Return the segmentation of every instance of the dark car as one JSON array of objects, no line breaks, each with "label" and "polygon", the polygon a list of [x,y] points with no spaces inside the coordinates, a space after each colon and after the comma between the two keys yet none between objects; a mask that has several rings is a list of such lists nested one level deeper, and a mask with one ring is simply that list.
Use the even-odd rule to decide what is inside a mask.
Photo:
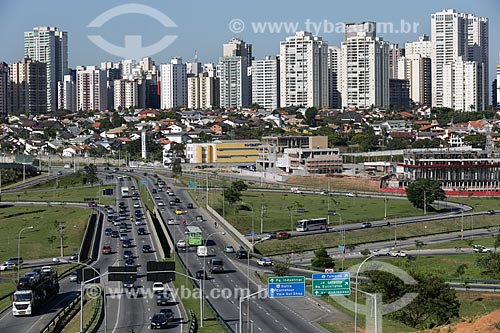
[{"label": "dark car", "polygon": [[106,236],[110,236],[111,235],[113,230],[110,228],[106,228],[105,230],[105,234]]},{"label": "dark car", "polygon": [[128,248],[132,247],[132,243],[131,240],[124,240],[122,243],[123,248]]},{"label": "dark car", "polygon": [[133,252],[130,250],[126,250],[123,253],[124,260],[125,259],[133,258]]},{"label": "dark car", "polygon": [[209,272],[212,273],[221,273],[224,271],[223,260],[219,258],[211,258],[208,263],[209,267]]},{"label": "dark car", "polygon": [[161,313],[155,313],[151,319],[151,329],[163,328],[167,328],[168,326],[168,319],[166,315]]},{"label": "dark car", "polygon": [[118,238],[119,236],[119,232],[117,230],[113,230],[111,233],[111,237],[114,238]]},{"label": "dark car", "polygon": [[135,267],[137,266],[134,260],[135,259],[130,258],[128,259],[126,259],[125,262],[125,266],[128,267]]},{"label": "dark car", "polygon": [[21,277],[18,282],[17,289],[22,290],[29,290],[31,287],[33,283],[33,279],[29,277]]},{"label": "dark car", "polygon": [[179,198],[175,198],[174,202],[175,200],[175,203],[180,203],[181,202]]},{"label": "dark car", "polygon": [[200,279],[205,280],[208,278],[207,273],[207,272],[203,270],[200,270],[196,271],[195,275],[196,279]]},{"label": "dark car", "polygon": [[371,228],[372,226],[373,225],[369,222],[363,222],[362,224],[362,228]]},{"label": "dark car", "polygon": [[248,257],[248,255],[247,251],[243,249],[240,249],[236,251],[236,258],[239,259],[247,259]]},{"label": "dark car", "polygon": [[496,211],[494,210],[488,210],[487,213],[488,215],[492,215],[496,214]]},{"label": "dark car", "polygon": [[188,209],[194,209],[193,203],[188,203],[187,206]]},{"label": "dark car", "polygon": [[79,254],[76,253],[72,254],[69,258],[69,260],[74,261],[78,261],[78,255]]},{"label": "dark car", "polygon": [[156,304],[159,305],[168,305],[171,301],[172,303],[172,296],[170,292],[171,291],[162,291],[164,292],[157,293],[156,296]]},{"label": "dark car", "polygon": [[155,194],[157,193],[157,190],[156,189],[152,189],[152,193]]},{"label": "dark car", "polygon": [[129,289],[129,290],[135,288],[136,288],[135,283],[134,281],[124,281],[123,283],[123,287]]},{"label": "dark car", "polygon": [[162,308],[161,310],[160,308],[160,313],[165,315],[166,316],[168,321],[172,321],[174,318],[174,313],[171,309],[167,308]]},{"label": "dark car", "polygon": [[142,249],[143,253],[148,253],[153,252],[153,250],[151,246],[147,244],[146,244],[142,246]]},{"label": "dark car", "polygon": [[276,239],[277,235],[277,233],[275,232],[269,232],[267,235],[268,238],[271,239]]},{"label": "dark car", "polygon": [[145,228],[142,227],[138,229],[138,234],[141,235],[147,235],[147,232]]}]

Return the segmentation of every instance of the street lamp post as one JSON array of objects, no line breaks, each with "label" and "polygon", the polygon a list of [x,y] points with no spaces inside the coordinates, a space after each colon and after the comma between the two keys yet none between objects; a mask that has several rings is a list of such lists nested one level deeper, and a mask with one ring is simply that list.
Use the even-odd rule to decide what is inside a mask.
[{"label": "street lamp post", "polygon": [[363,264],[367,261],[376,256],[373,254],[364,259],[358,267],[356,274],[355,281],[356,286],[355,293],[355,308],[354,313],[355,311],[354,318],[354,333],[357,333],[357,323],[358,303],[358,279],[359,271],[360,271]]},{"label": "street lamp post", "polygon": [[[200,281],[200,286],[202,286],[202,294],[205,289],[206,271],[206,256],[204,256],[203,263],[203,286]],[[209,235],[206,238],[204,242],[204,246],[206,247],[209,239],[212,235],[217,234],[225,235],[225,232],[214,232]],[[203,321],[204,311],[202,311],[202,316],[201,320],[203,324]],[[208,253],[208,250],[207,251]],[[202,326],[203,328],[203,325]]]},{"label": "street lamp post", "polygon": [[19,281],[20,277],[20,245],[21,233],[25,230],[31,229],[35,228],[33,226],[29,226],[29,227],[22,228],[19,232],[18,237],[18,249],[17,266],[17,281]]},{"label": "street lamp post", "polygon": [[[253,293],[246,296],[243,296],[239,298],[239,332],[237,333],[242,333],[242,304],[244,300],[250,298],[250,297],[267,291],[267,288],[266,288],[264,289],[263,289]],[[247,314],[248,316],[248,311]]]}]

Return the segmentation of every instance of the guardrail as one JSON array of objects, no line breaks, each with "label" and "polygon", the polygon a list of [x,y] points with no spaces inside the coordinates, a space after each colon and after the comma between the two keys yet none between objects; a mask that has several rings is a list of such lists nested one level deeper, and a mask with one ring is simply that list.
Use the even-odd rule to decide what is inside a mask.
[{"label": "guardrail", "polygon": [[[84,332],[87,332],[92,326],[95,320],[97,320],[96,324],[90,332],[97,332],[100,326],[99,324],[102,320],[104,311],[103,306],[104,302],[103,301],[103,297],[105,297],[105,295],[101,289],[101,293],[99,298],[97,298],[97,302],[93,312],[92,317],[87,323],[83,329]],[[99,313],[99,317],[97,317],[98,315]]]},{"label": "guardrail", "polygon": [[60,310],[57,314],[40,332],[43,333],[56,332],[60,332],[65,323],[61,321],[64,317],[65,318],[68,313],[72,311],[75,306],[80,302],[80,294],[78,294],[67,306]]},{"label": "guardrail", "polygon": [[252,252],[256,252],[254,250],[254,245],[248,240],[234,227],[226,220],[216,211],[212,208],[212,207],[208,206],[206,208],[209,213],[221,224],[224,230],[225,231],[229,234],[242,246],[251,249]]},{"label": "guardrail", "polygon": [[190,318],[189,333],[196,333],[198,330],[198,325],[196,316],[193,310],[191,308],[189,311]]}]

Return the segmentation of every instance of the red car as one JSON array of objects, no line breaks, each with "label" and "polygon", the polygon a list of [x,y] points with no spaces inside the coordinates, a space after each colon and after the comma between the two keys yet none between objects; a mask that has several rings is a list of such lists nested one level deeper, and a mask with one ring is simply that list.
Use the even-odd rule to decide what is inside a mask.
[{"label": "red car", "polygon": [[104,254],[110,254],[112,253],[112,249],[111,246],[107,245],[105,245],[104,247],[103,245],[102,252]]},{"label": "red car", "polygon": [[91,207],[97,207],[97,203],[94,201],[90,201],[92,202],[88,202],[88,206]]},{"label": "red car", "polygon": [[281,240],[290,238],[291,236],[292,235],[288,232],[279,232],[276,234],[276,238]]}]

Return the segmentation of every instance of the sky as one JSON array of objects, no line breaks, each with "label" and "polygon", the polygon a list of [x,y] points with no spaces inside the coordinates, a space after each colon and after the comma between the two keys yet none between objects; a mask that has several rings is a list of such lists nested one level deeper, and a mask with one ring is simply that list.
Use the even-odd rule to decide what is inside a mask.
[{"label": "sky", "polygon": [[[200,62],[217,62],[222,53],[222,45],[233,37],[238,37],[252,45],[255,59],[279,53],[279,43],[296,30],[308,30],[328,41],[329,45],[339,46],[343,35],[340,23],[369,21],[392,23],[392,31],[377,31],[377,35],[392,43],[397,43],[403,48],[406,41],[414,41],[422,34],[430,35],[430,17],[432,13],[450,8],[461,12],[489,18],[490,63],[489,67],[490,81],[494,78],[496,64],[499,60],[500,42],[500,0],[423,0],[417,1],[395,0],[358,0],[354,1],[314,0],[258,0],[246,1],[224,0],[185,0],[181,1],[167,0],[146,1],[90,0],[81,1],[71,0],[0,0],[0,60],[10,63],[20,60],[23,56],[23,32],[32,30],[33,26],[55,26],[68,33],[69,66],[73,68],[78,65],[98,65],[103,61],[117,61],[124,57],[120,50],[114,52],[122,57],[108,53],[110,49],[94,43],[89,39],[89,35],[100,36],[106,42],[123,48],[126,35],[142,35],[142,52],[140,47],[132,48],[135,52],[152,53],[145,46],[154,45],[163,38],[176,39],[167,46],[168,42],[154,49],[159,52],[150,56],[158,63],[166,63],[174,56],[181,56],[185,62],[192,61],[196,49]],[[158,11],[152,14],[130,13],[120,14],[117,7],[126,10],[137,9],[129,4],[145,5]],[[109,9],[109,20],[101,24],[88,25]],[[268,30],[273,23],[274,31]],[[159,17],[156,13],[164,15]]]}]

